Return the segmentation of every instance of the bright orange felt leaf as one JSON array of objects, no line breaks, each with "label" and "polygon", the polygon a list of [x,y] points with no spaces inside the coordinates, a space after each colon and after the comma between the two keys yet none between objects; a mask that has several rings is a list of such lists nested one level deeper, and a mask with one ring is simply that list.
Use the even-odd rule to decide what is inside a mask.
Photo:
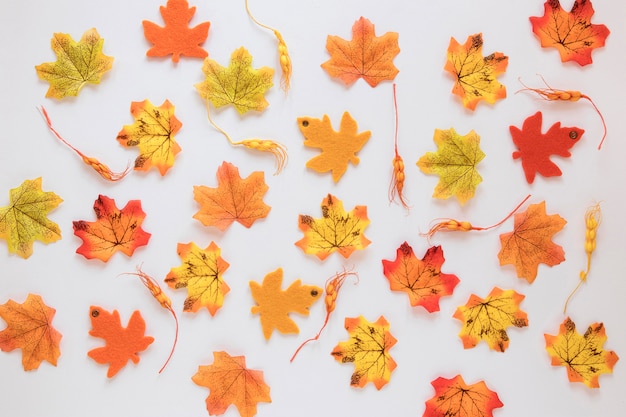
[{"label": "bright orange felt leaf", "polygon": [[7,323],[7,327],[0,332],[0,350],[7,352],[18,348],[22,349],[22,364],[25,371],[37,369],[44,359],[56,367],[57,360],[61,353],[59,347],[60,340],[62,336],[52,325],[52,320],[56,311],[55,309],[47,306],[39,295],[29,294],[23,304],[19,304],[12,300],[0,306],[0,316]]},{"label": "bright orange felt leaf", "polygon": [[324,62],[321,66],[330,76],[339,78],[347,85],[354,83],[358,78],[362,78],[372,87],[377,86],[383,80],[393,80],[399,71],[393,63],[393,59],[400,51],[398,44],[398,32],[388,32],[380,37],[375,36],[375,27],[368,19],[361,17],[352,27],[353,38],[350,42],[337,36],[328,35],[326,47],[331,57],[328,61]]},{"label": "bright orange felt leaf", "polygon": [[310,285],[303,285],[299,279],[291,283],[286,290],[282,291],[283,269],[279,268],[265,276],[262,284],[253,281],[249,283],[253,298],[257,304],[251,308],[251,312],[259,315],[265,339],[269,339],[275,329],[282,333],[299,333],[299,329],[296,324],[289,316],[290,311],[309,316],[309,307],[322,296],[323,289],[319,287]]},{"label": "bright orange felt leaf", "polygon": [[214,358],[213,364],[206,366],[199,366],[198,371],[192,378],[193,382],[200,386],[209,388],[210,393],[206,400],[207,409],[210,415],[219,415],[224,414],[230,405],[234,404],[238,410],[241,417],[251,417],[257,414],[257,402],[271,402],[270,387],[264,382],[263,371],[247,369],[244,356],[231,356],[225,352],[220,352],[213,352]]},{"label": "bright orange felt leaf", "polygon": [[456,310],[453,317],[463,322],[463,326],[459,334],[466,349],[475,347],[481,339],[487,342],[490,348],[497,351],[504,352],[509,344],[509,338],[506,329],[511,326],[520,327],[528,326],[527,314],[519,309],[519,305],[525,297],[512,290],[502,290],[495,287],[485,299],[472,294],[467,303]]},{"label": "bright orange felt leaf", "polygon": [[354,363],[355,369],[351,377],[350,385],[354,387],[364,387],[368,382],[372,382],[378,390],[390,381],[391,373],[397,367],[394,359],[390,356],[389,351],[398,341],[389,333],[389,323],[382,315],[374,324],[368,321],[362,316],[355,318],[346,318],[344,325],[350,336],[349,340],[339,343],[330,354],[340,363]]},{"label": "bright orange felt leaf", "polygon": [[321,260],[326,259],[331,253],[338,251],[344,258],[348,258],[355,250],[365,249],[371,242],[364,236],[364,231],[370,222],[367,216],[367,206],[356,205],[350,213],[344,210],[342,201],[329,194],[321,202],[322,217],[317,219],[307,215],[299,215],[298,225],[300,230],[304,233],[304,238],[294,243],[306,253],[315,255]]},{"label": "bright orange felt leaf", "polygon": [[563,366],[567,368],[569,382],[582,382],[590,388],[599,388],[598,378],[600,374],[611,373],[615,364],[619,358],[614,351],[603,350],[603,346],[607,338],[603,323],[594,323],[589,326],[584,334],[580,335],[576,330],[575,323],[568,317],[560,326],[559,333],[553,336],[545,333],[546,348],[552,359],[552,366]]},{"label": "bright orange felt leaf", "polygon": [[540,39],[542,47],[554,47],[559,51],[562,62],[573,61],[582,66],[592,63],[591,52],[596,48],[603,47],[610,32],[604,24],[591,24],[591,18],[595,12],[590,0],[575,0],[571,10],[569,13],[562,9],[559,0],[547,0],[544,5],[544,15],[540,17],[529,17],[533,31]]},{"label": "bright orange felt leaf", "polygon": [[397,250],[395,261],[382,260],[384,276],[389,280],[391,290],[407,292],[412,307],[420,305],[430,312],[439,311],[439,299],[443,296],[451,295],[459,280],[456,275],[441,273],[441,267],[445,260],[441,246],[434,246],[428,249],[422,260],[416,257],[411,246],[405,241]]},{"label": "bright orange felt leaf", "polygon": [[263,198],[269,187],[264,180],[264,173],[257,170],[244,179],[240,177],[238,168],[230,163],[224,161],[217,171],[218,188],[213,188],[202,186],[194,186],[194,199],[201,205],[200,209],[193,217],[206,226],[213,226],[223,231],[236,221],[249,229],[256,220],[267,217],[271,207],[264,203]]},{"label": "bright orange felt leaf", "polygon": [[106,342],[106,346],[93,349],[88,352],[88,356],[100,364],[109,364],[107,375],[110,378],[115,375],[131,360],[136,364],[140,360],[138,353],[146,349],[155,339],[149,336],[144,336],[145,330],[145,322],[138,310],[133,312],[126,328],[122,327],[120,319],[119,312],[115,309],[112,314],[98,306],[90,306],[90,313],[92,328],[88,333],[94,337],[103,338]]},{"label": "bright orange felt leaf", "polygon": [[120,251],[130,257],[136,248],[147,245],[151,235],[140,227],[146,215],[142,210],[140,200],[130,200],[124,208],[120,210],[116,207],[115,200],[105,196],[100,195],[94,204],[94,209],[97,219],[94,223],[82,220],[73,222],[74,234],[83,240],[82,245],[75,251],[89,259],[97,258],[106,263],[115,252]]},{"label": "bright orange felt leaf", "polygon": [[471,385],[467,385],[459,374],[458,375],[451,379],[440,377],[430,383],[435,388],[435,395],[430,399],[426,401],[426,407],[423,417],[493,417],[493,409],[502,407],[503,405],[496,392],[490,391],[483,380]]},{"label": "bright orange felt leaf", "polygon": [[147,51],[146,55],[150,57],[162,57],[172,54],[172,62],[178,62],[181,55],[203,58],[209,54],[200,46],[207,38],[210,25],[210,22],[204,22],[192,28],[188,26],[196,11],[196,7],[189,7],[187,0],[168,0],[166,6],[160,6],[160,11],[166,26],[161,27],[154,23],[146,20],[142,22],[146,39],[154,45]]},{"label": "bright orange felt leaf", "polygon": [[203,307],[207,307],[212,317],[223,304],[225,295],[229,292],[230,288],[223,279],[222,274],[230,265],[221,256],[221,250],[213,241],[204,249],[199,248],[194,242],[186,244],[179,243],[177,249],[178,254],[182,261],[181,265],[171,270],[166,277],[165,281],[171,289],[187,288],[188,296],[184,302],[183,312],[196,312]]},{"label": "bright orange felt leaf", "polygon": [[300,131],[305,136],[304,146],[322,149],[321,154],[307,161],[306,166],[320,173],[331,171],[333,179],[336,183],[346,171],[350,161],[355,165],[359,163],[359,159],[356,154],[370,138],[372,132],[368,131],[358,133],[356,121],[345,111],[342,117],[339,131],[335,131],[328,116],[324,114],[323,119],[315,119],[307,117],[297,118]]},{"label": "bright orange felt leaf", "polygon": [[473,111],[479,101],[484,100],[491,104],[506,97],[506,87],[496,80],[496,77],[505,72],[508,62],[508,57],[499,52],[493,53],[485,57],[482,56],[483,39],[482,34],[479,33],[468,37],[466,42],[462,46],[452,37],[448,48],[447,61],[444,69],[455,77],[455,82],[452,93],[462,98],[463,106]]},{"label": "bright orange felt leaf", "polygon": [[165,175],[168,169],[173,166],[175,157],[181,149],[174,137],[183,125],[174,115],[174,106],[166,99],[161,106],[155,107],[148,99],[141,102],[132,102],[130,111],[136,121],[131,125],[125,125],[118,134],[117,139],[120,144],[125,147],[138,147],[140,154],[135,161],[134,170],[147,171],[153,166],[159,169],[161,175]]},{"label": "bright orange felt leaf", "polygon": [[530,205],[525,212],[514,214],[514,231],[500,235],[501,249],[498,255],[501,265],[511,264],[515,265],[518,277],[524,278],[531,284],[536,278],[539,264],[543,263],[553,267],[565,260],[563,248],[559,245],[555,244],[551,239],[553,235],[562,229],[567,222],[557,214],[546,215],[545,201],[538,204]]}]

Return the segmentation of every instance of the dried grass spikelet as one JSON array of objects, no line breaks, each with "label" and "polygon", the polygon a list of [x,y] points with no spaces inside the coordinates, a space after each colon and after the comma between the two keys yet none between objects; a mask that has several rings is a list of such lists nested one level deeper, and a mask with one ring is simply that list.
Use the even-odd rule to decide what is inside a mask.
[{"label": "dried grass spikelet", "polygon": [[405,171],[405,165],[402,158],[399,153],[398,148],[398,129],[399,123],[396,87],[395,82],[393,85],[393,100],[395,115],[394,151],[395,155],[392,164],[393,169],[391,182],[389,188],[389,198],[390,202],[397,199],[404,208],[408,210],[410,207],[404,195]]}]

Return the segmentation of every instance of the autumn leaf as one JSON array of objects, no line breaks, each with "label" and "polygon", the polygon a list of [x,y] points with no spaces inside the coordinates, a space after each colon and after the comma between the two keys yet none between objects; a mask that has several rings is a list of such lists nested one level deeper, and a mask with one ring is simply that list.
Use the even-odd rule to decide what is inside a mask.
[{"label": "autumn leaf", "polygon": [[344,210],[342,201],[329,194],[321,202],[322,217],[317,219],[307,215],[299,215],[298,225],[300,230],[304,233],[304,237],[294,244],[299,247],[307,254],[315,255],[321,260],[325,260],[331,253],[338,251],[344,258],[348,258],[355,250],[365,249],[371,242],[364,236],[364,231],[370,222],[367,216],[367,206],[356,205],[350,213]]},{"label": "autumn leaf", "polygon": [[293,312],[308,316],[310,306],[322,296],[323,289],[319,287],[310,285],[303,285],[299,279],[291,283],[286,290],[282,291],[283,269],[279,268],[265,276],[262,284],[253,281],[249,283],[253,298],[257,304],[251,308],[252,314],[259,314],[262,328],[266,341],[270,338],[274,329],[285,334],[292,333],[299,334],[299,329],[295,322],[289,317],[289,313]]},{"label": "autumn leaf", "polygon": [[544,334],[546,342],[546,349],[552,359],[552,366],[563,366],[567,368],[569,382],[582,382],[590,388],[599,388],[599,375],[605,373],[611,373],[615,364],[619,358],[614,351],[603,350],[603,346],[607,339],[603,323],[594,323],[589,326],[584,334],[580,335],[576,330],[575,323],[568,317],[560,326],[559,333],[555,335]]},{"label": "autumn leaf", "polygon": [[383,80],[393,80],[399,71],[393,63],[393,59],[400,51],[398,44],[398,32],[388,32],[379,37],[375,36],[375,27],[368,19],[361,17],[352,27],[353,38],[350,42],[337,36],[328,35],[326,47],[331,57],[328,61],[324,62],[321,66],[330,76],[338,78],[347,85],[354,83],[357,79],[362,78],[372,87],[377,86]]},{"label": "autumn leaf", "polygon": [[190,312],[196,312],[203,307],[207,307],[212,317],[223,304],[225,295],[230,291],[229,287],[223,279],[222,274],[230,265],[221,256],[221,250],[213,241],[204,249],[199,248],[194,242],[186,244],[179,243],[177,247],[178,254],[182,261],[182,265],[171,269],[165,279],[169,287],[174,289],[187,288],[188,296],[184,302],[183,311]]},{"label": "autumn leaf", "polygon": [[26,180],[18,187],[10,190],[10,205],[0,208],[0,238],[5,239],[10,253],[14,253],[25,259],[31,256],[33,249],[33,241],[38,240],[48,244],[61,239],[61,231],[58,225],[47,218],[48,213],[59,205],[63,200],[53,192],[45,192],[41,190],[42,179],[40,177],[34,180]]},{"label": "autumn leaf", "polygon": [[131,102],[131,113],[136,121],[131,125],[125,125],[118,134],[117,140],[123,147],[138,147],[140,154],[135,160],[134,170],[146,171],[153,167],[158,168],[162,176],[173,166],[175,157],[181,149],[174,137],[183,125],[174,115],[175,107],[166,99],[161,106],[155,107],[148,99],[141,102]]},{"label": "autumn leaf", "polygon": [[210,58],[205,59],[202,70],[206,78],[203,82],[194,85],[203,99],[209,101],[217,108],[231,103],[241,115],[249,111],[262,111],[269,105],[264,95],[273,85],[272,81],[274,70],[268,67],[264,67],[257,69],[252,68],[252,57],[246,49],[242,47],[232,53],[229,67],[224,67]]},{"label": "autumn leaf", "polygon": [[116,207],[115,200],[100,194],[94,205],[94,209],[97,219],[94,223],[82,220],[73,222],[74,234],[83,240],[82,245],[75,251],[89,259],[97,258],[106,263],[115,252],[120,251],[130,257],[137,248],[148,244],[151,234],[144,231],[141,227],[145,214],[142,209],[140,200],[130,200],[124,208],[120,210]]},{"label": "autumn leaf", "polygon": [[331,354],[336,360],[342,363],[354,363],[355,369],[351,377],[350,385],[354,387],[364,387],[368,382],[372,382],[378,390],[390,381],[391,374],[396,367],[396,363],[388,352],[398,341],[389,333],[389,323],[382,315],[374,324],[368,321],[362,316],[355,318],[346,318],[344,325],[350,336],[349,340],[337,344]]},{"label": "autumn leaf", "polygon": [[236,221],[249,229],[256,220],[267,217],[271,207],[263,203],[263,198],[269,187],[264,182],[264,173],[257,170],[244,179],[240,177],[238,168],[227,162],[223,162],[217,171],[218,187],[214,188],[203,186],[194,186],[194,199],[201,205],[200,209],[193,217],[206,226],[213,226],[223,231]]},{"label": "autumn leaf", "polygon": [[463,136],[459,135],[453,127],[448,130],[435,129],[434,141],[438,148],[436,152],[429,152],[425,154],[418,160],[417,165],[424,174],[437,174],[440,178],[433,194],[433,198],[445,199],[455,196],[462,205],[474,196],[477,186],[482,182],[482,178],[476,169],[477,164],[486,156],[480,148],[480,138],[473,130]]},{"label": "autumn leaf", "polygon": [[356,122],[348,112],[344,112],[342,118],[339,131],[335,131],[332,127],[329,117],[325,114],[322,119],[315,119],[307,117],[301,117],[297,119],[300,130],[305,137],[304,146],[322,149],[321,154],[307,161],[306,166],[320,173],[331,171],[333,179],[336,183],[346,171],[350,161],[356,166],[360,161],[356,154],[370,138],[372,132],[368,131],[358,133]]},{"label": "autumn leaf", "polygon": [[444,69],[454,76],[455,82],[452,93],[462,98],[463,106],[473,111],[479,101],[484,100],[492,105],[498,100],[506,97],[506,87],[498,82],[496,77],[505,72],[509,58],[498,51],[483,58],[482,51],[483,43],[482,34],[478,33],[467,38],[465,44],[461,45],[452,36],[447,53],[447,60]]},{"label": "autumn leaf", "polygon": [[126,328],[122,327],[119,312],[115,309],[112,314],[98,306],[90,306],[90,313],[92,329],[88,332],[91,336],[104,339],[106,343],[104,347],[100,347],[93,349],[88,352],[88,356],[100,364],[109,364],[107,377],[111,378],[115,375],[127,364],[129,360],[136,364],[140,361],[138,353],[145,350],[155,339],[149,336],[144,336],[145,330],[145,322],[138,310],[133,312]]},{"label": "autumn leaf", "polygon": [[545,201],[538,204],[530,205],[526,211],[514,214],[514,231],[500,235],[501,249],[498,255],[501,265],[514,264],[516,269],[517,277],[526,279],[531,284],[537,276],[538,267],[540,263],[550,266],[556,265],[565,260],[563,248],[559,245],[555,244],[551,239],[553,235],[562,229],[567,222],[557,214],[546,215]]},{"label": "autumn leaf", "polygon": [[559,51],[562,62],[573,61],[582,66],[592,63],[591,53],[596,48],[603,47],[610,32],[604,24],[592,24],[591,21],[594,11],[591,1],[587,0],[575,0],[569,13],[562,9],[559,0],[547,0],[544,5],[544,15],[540,17],[529,17],[533,31],[540,40],[542,47],[554,47]]},{"label": "autumn leaf", "polygon": [[97,29],[93,28],[86,31],[79,42],[75,42],[69,34],[55,33],[51,41],[51,46],[57,57],[57,61],[49,63],[44,63],[35,67],[39,78],[49,82],[50,86],[45,96],[60,99],[69,96],[77,96],[81,88],[87,83],[99,84],[102,75],[111,69],[113,58],[102,53],[104,39],[100,38]]},{"label": "autumn leaf", "polygon": [[213,364],[206,366],[198,366],[198,372],[192,376],[193,383],[210,389],[210,393],[206,400],[207,409],[210,415],[223,415],[231,404],[235,405],[241,417],[251,417],[257,414],[257,403],[262,402],[271,402],[270,387],[264,382],[263,371],[247,369],[244,356],[231,356],[225,352],[213,352],[214,358]]},{"label": "autumn leaf", "polygon": [[5,304],[0,305],[0,317],[5,320],[7,327],[0,332],[0,350],[7,352],[20,348],[22,352],[22,364],[25,371],[37,369],[44,359],[56,367],[58,357],[61,355],[59,345],[62,335],[51,325],[56,309],[47,306],[39,295],[29,294],[23,304],[19,304],[12,300],[8,300]]},{"label": "autumn leaf", "polygon": [[439,377],[430,383],[435,388],[435,395],[426,402],[426,407],[423,417],[493,417],[493,409],[502,407],[503,405],[496,392],[491,391],[483,380],[467,386],[460,374],[450,379]]},{"label": "autumn leaf", "polygon": [[210,25],[210,22],[204,22],[192,28],[188,26],[196,11],[196,7],[189,7],[187,0],[168,0],[166,6],[160,6],[160,10],[165,26],[161,27],[154,23],[146,20],[142,22],[146,39],[154,45],[147,51],[146,55],[150,57],[162,57],[172,54],[172,62],[179,62],[180,55],[203,58],[209,54],[200,46],[207,38]]},{"label": "autumn leaf", "polygon": [[505,290],[495,287],[485,299],[472,294],[466,304],[457,308],[453,317],[464,323],[459,335],[462,339],[465,350],[476,346],[480,340],[484,340],[492,350],[504,352],[509,344],[509,338],[506,329],[512,325],[519,328],[528,326],[527,314],[519,309],[519,305],[525,297],[512,290]]}]

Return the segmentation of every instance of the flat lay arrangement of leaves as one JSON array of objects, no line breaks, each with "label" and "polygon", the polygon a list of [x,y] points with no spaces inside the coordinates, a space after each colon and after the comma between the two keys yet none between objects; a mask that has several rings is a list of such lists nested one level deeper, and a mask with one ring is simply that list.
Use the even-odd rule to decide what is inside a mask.
[{"label": "flat lay arrangement of leaves", "polygon": [[[381,414],[394,402],[400,415],[478,417],[555,413],[527,402],[533,379],[544,378],[551,407],[587,412],[623,382],[620,360],[626,339],[613,313],[619,294],[615,257],[625,248],[608,244],[619,230],[622,177],[612,170],[619,155],[615,110],[596,84],[619,44],[603,4],[586,0],[537,0],[525,15],[509,16],[517,43],[503,42],[486,14],[474,16],[472,30],[422,29],[406,11],[417,6],[394,3],[387,12],[396,20],[372,12],[375,1],[336,6],[338,13],[315,27],[306,6],[268,0],[242,0],[226,6],[194,0],[155,0],[129,10],[136,27],[107,25],[107,18],[88,19],[76,9],[74,25],[63,19],[44,37],[29,38],[39,55],[20,71],[30,71],[31,80],[18,127],[31,133],[10,139],[0,159],[0,246],[0,360],[13,369],[0,379],[0,393],[16,391],[1,380],[19,371],[15,386],[33,382],[32,396],[46,389],[43,380],[69,372],[104,393],[131,395],[124,400],[110,398],[111,415],[169,415],[175,408],[155,404],[176,397],[182,414],[238,416],[335,414],[332,404],[341,404],[341,414]],[[71,412],[72,406],[51,404],[53,416]],[[153,404],[142,408],[144,390],[151,388]],[[426,8],[437,16],[445,16],[443,4]],[[25,404],[25,416],[37,415],[37,404]],[[296,400],[309,390],[312,404]],[[527,62],[523,52],[542,57]]]}]

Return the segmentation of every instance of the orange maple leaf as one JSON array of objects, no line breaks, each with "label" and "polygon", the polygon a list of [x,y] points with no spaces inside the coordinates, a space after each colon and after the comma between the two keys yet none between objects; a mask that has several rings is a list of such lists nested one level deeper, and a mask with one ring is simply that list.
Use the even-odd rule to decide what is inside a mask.
[{"label": "orange maple leaf", "polygon": [[248,228],[258,219],[266,217],[271,207],[263,202],[263,197],[269,188],[264,180],[264,173],[257,170],[244,179],[240,177],[238,168],[230,163],[224,161],[217,171],[218,188],[213,188],[202,186],[194,186],[194,199],[200,204],[201,208],[193,217],[206,226],[213,226],[223,231],[236,221]]},{"label": "orange maple leaf", "polygon": [[204,22],[192,28],[188,26],[196,10],[196,7],[189,7],[187,0],[168,0],[166,6],[160,6],[160,11],[166,26],[161,27],[152,22],[145,20],[142,22],[146,39],[154,45],[147,51],[146,55],[150,57],[162,57],[172,54],[172,62],[178,62],[181,55],[203,58],[209,54],[199,45],[206,40],[211,22]]},{"label": "orange maple leaf", "polygon": [[422,260],[416,257],[411,246],[405,241],[397,250],[395,261],[382,260],[384,276],[388,279],[391,290],[407,292],[412,307],[420,305],[430,312],[439,311],[439,300],[442,296],[451,295],[459,280],[456,275],[441,273],[441,267],[445,260],[441,246],[433,246],[428,249]]},{"label": "orange maple leaf", "polygon": [[269,339],[275,329],[282,333],[299,333],[299,329],[295,322],[288,316],[291,311],[307,316],[309,315],[309,307],[320,298],[323,291],[320,287],[309,285],[302,285],[299,279],[291,283],[285,291],[281,289],[283,277],[283,271],[281,267],[265,276],[262,284],[253,281],[249,283],[253,298],[257,304],[251,308],[251,312],[259,315],[265,339]]},{"label": "orange maple leaf", "polygon": [[544,15],[540,17],[529,17],[533,31],[540,40],[542,47],[554,47],[559,51],[562,62],[573,61],[582,66],[592,63],[591,52],[596,48],[603,47],[610,32],[605,25],[591,24],[591,18],[595,12],[590,0],[575,0],[571,10],[569,13],[562,9],[559,0],[547,0],[544,5]]},{"label": "orange maple leaf", "polygon": [[220,352],[213,352],[214,360],[213,364],[206,366],[199,366],[198,371],[192,378],[193,382],[200,386],[209,388],[210,393],[206,400],[207,409],[210,415],[223,415],[231,404],[235,405],[241,417],[251,417],[257,414],[257,403],[262,402],[271,403],[270,387],[264,382],[263,371],[247,369],[244,356],[231,356],[225,352]]},{"label": "orange maple leaf", "polygon": [[524,278],[531,284],[537,276],[538,267],[540,263],[552,266],[556,265],[565,260],[563,248],[559,245],[555,244],[551,239],[553,235],[562,229],[567,222],[557,214],[546,215],[545,201],[538,204],[530,205],[526,211],[514,214],[514,231],[500,235],[501,249],[498,255],[501,265],[514,264],[519,278]]},{"label": "orange maple leaf", "polygon": [[58,357],[61,355],[59,344],[62,336],[52,325],[52,320],[56,311],[55,309],[47,306],[39,295],[29,294],[23,304],[19,304],[12,300],[8,300],[4,305],[0,305],[0,316],[7,323],[7,327],[0,332],[0,350],[7,352],[18,348],[22,349],[22,364],[25,371],[37,369],[44,359],[56,367]]},{"label": "orange maple leaf", "polygon": [[460,374],[451,379],[440,377],[431,382],[435,390],[435,395],[430,399],[426,401],[426,407],[423,417],[493,417],[492,410],[503,406],[496,392],[489,390],[484,381],[481,381],[467,386]]},{"label": "orange maple leaf", "polygon": [[124,208],[120,210],[116,207],[115,200],[100,194],[93,206],[97,219],[94,223],[82,220],[73,222],[74,234],[83,240],[82,245],[75,251],[89,259],[97,258],[106,263],[115,252],[120,251],[130,257],[136,248],[148,244],[151,234],[140,228],[146,214],[142,210],[140,200],[130,200]]},{"label": "orange maple leaf", "polygon": [[89,334],[94,337],[103,338],[106,342],[106,346],[93,349],[88,352],[88,356],[101,364],[109,364],[107,375],[110,378],[117,374],[127,363],[131,359],[136,365],[140,359],[137,353],[146,349],[155,339],[149,336],[144,336],[145,330],[145,322],[138,310],[133,312],[126,328],[122,327],[119,312],[115,309],[112,314],[98,306],[90,306],[90,314],[92,329]]},{"label": "orange maple leaf", "polygon": [[398,44],[398,32],[388,32],[380,37],[376,37],[374,26],[368,19],[361,17],[352,27],[353,40],[348,41],[336,36],[328,35],[326,47],[331,57],[328,61],[324,62],[321,66],[330,76],[339,78],[347,85],[354,83],[358,78],[362,78],[372,87],[376,87],[382,80],[393,80],[399,71],[393,63],[393,59],[400,51]]},{"label": "orange maple leaf", "polygon": [[304,146],[322,149],[321,154],[307,161],[306,166],[320,173],[331,171],[334,182],[338,182],[347,169],[349,161],[356,165],[360,162],[356,154],[370,138],[372,132],[368,131],[358,133],[356,122],[348,112],[344,112],[341,121],[340,128],[338,132],[333,129],[328,116],[324,114],[323,119],[315,119],[307,117],[301,117],[297,119],[300,130],[305,137]]}]

